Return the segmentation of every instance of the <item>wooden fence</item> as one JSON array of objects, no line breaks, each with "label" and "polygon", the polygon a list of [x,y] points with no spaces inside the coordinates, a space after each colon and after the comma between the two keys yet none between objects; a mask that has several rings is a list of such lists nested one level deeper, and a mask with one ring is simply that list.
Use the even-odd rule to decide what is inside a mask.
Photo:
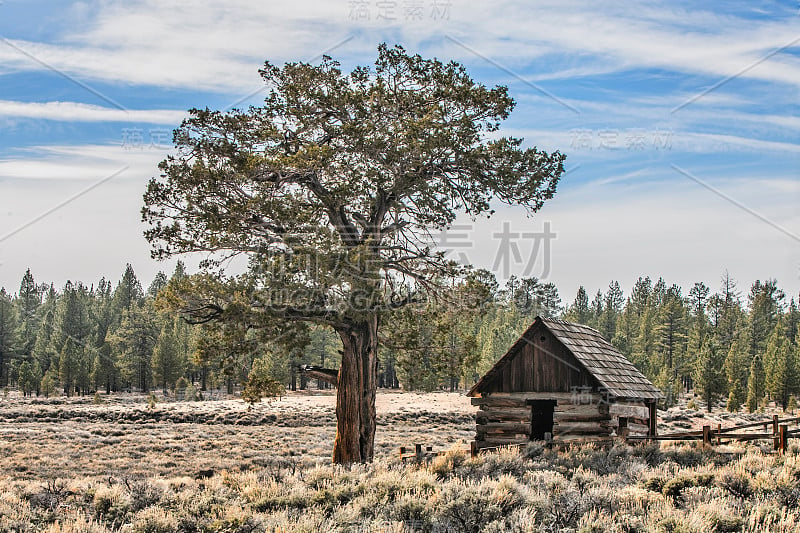
[{"label": "wooden fence", "polygon": [[[703,426],[702,430],[697,430],[652,436],[625,436],[625,440],[630,443],[645,441],[702,441],[703,445],[711,446],[736,441],[772,440],[775,450],[781,453],[786,453],[791,438],[800,438],[800,428],[789,431],[789,425],[794,424],[800,426],[800,417],[780,419],[777,414],[770,420],[760,421],[723,428],[719,423],[716,428],[709,425]],[[446,451],[433,451],[432,446],[425,446],[416,443],[413,448],[400,447],[400,459],[404,461],[413,460],[418,462],[429,461],[435,457],[445,455]],[[470,449],[463,452],[475,457],[479,452],[496,451],[503,449],[513,449],[520,450],[528,444],[512,444],[494,447],[477,449],[473,440]],[[588,442],[608,443],[614,439],[606,438]],[[763,426],[763,432],[741,432],[745,430],[750,430]]]},{"label": "wooden fence", "polygon": [[[772,440],[775,450],[784,453],[787,449],[790,438],[800,438],[800,429],[789,430],[789,424],[800,424],[800,417],[780,419],[778,415],[774,415],[772,420],[762,421],[722,428],[720,423],[716,428],[709,425],[703,426],[702,430],[687,431],[653,436],[629,436],[625,439],[630,442],[643,441],[702,441],[703,445],[721,444],[736,441]],[[763,432],[741,432],[747,430],[763,426]]]}]

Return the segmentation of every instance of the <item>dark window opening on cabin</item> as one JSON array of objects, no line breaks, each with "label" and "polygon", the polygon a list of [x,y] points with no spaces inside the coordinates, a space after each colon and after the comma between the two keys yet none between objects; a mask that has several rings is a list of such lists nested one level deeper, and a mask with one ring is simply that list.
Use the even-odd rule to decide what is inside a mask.
[{"label": "dark window opening on cabin", "polygon": [[554,417],[554,409],[556,404],[556,400],[529,400],[528,402],[531,406],[531,427],[530,440],[545,440],[546,433],[552,436]]}]

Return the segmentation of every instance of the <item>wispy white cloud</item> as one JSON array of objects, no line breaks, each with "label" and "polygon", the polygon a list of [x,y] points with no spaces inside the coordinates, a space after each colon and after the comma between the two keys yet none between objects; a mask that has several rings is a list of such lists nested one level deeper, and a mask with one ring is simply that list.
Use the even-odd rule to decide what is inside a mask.
[{"label": "wispy white cloud", "polygon": [[20,151],[14,156],[0,159],[0,178],[8,180],[97,180],[124,167],[127,169],[118,179],[145,179],[158,173],[157,163],[165,158],[169,151],[165,148],[142,147],[141,149],[129,149],[119,145],[55,145],[30,147]]},{"label": "wispy white cloud", "polygon": [[[635,68],[659,68],[714,77],[727,77],[748,68],[741,77],[795,85],[800,84],[800,60],[785,52],[763,60],[766,55],[800,38],[795,18],[756,20],[732,14],[721,14],[694,7],[655,7],[646,2],[613,4],[584,1],[527,3],[517,0],[486,2],[476,0],[452,3],[448,20],[423,23],[407,21],[398,7],[394,21],[380,20],[374,11],[369,20],[353,20],[349,1],[300,0],[290,3],[254,3],[242,0],[207,5],[202,9],[177,0],[144,0],[137,2],[104,2],[94,5],[95,18],[65,34],[58,44],[17,40],[12,43],[55,68],[88,78],[172,87],[189,87],[234,91],[258,81],[254,69],[267,58],[276,62],[308,58],[348,34],[357,36],[338,57],[364,54],[381,40],[394,40],[448,57],[470,58],[471,54],[453,43],[441,40],[442,33],[455,35],[488,56],[515,64],[530,64],[533,59],[552,54],[558,62],[568,58],[574,64],[555,68],[547,61],[542,77],[563,68],[563,77],[607,71],[613,72]],[[0,61],[8,68],[43,68],[9,46],[0,46]]]},{"label": "wispy white cloud", "polygon": [[128,122],[177,125],[186,115],[186,111],[161,109],[147,110],[124,110],[74,102],[61,102],[57,101],[40,103],[0,100],[0,117],[14,117],[58,121],[81,122]]}]

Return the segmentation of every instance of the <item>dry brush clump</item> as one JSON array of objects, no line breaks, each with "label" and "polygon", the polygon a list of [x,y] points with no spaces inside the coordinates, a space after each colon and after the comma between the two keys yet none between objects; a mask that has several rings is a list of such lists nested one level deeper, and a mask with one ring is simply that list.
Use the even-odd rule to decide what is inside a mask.
[{"label": "dry brush clump", "polygon": [[796,455],[777,456],[742,446],[721,454],[707,449],[698,455],[697,447],[574,446],[562,451],[533,445],[522,454],[510,450],[470,457],[456,447],[427,463],[415,464],[389,459],[369,465],[346,467],[319,464],[310,466],[284,460],[242,471],[222,470],[204,476],[144,477],[81,477],[44,480],[20,480],[7,475],[0,483],[0,531],[253,532],[299,531],[472,532],[580,531],[585,532],[646,532],[800,531],[800,458]]}]

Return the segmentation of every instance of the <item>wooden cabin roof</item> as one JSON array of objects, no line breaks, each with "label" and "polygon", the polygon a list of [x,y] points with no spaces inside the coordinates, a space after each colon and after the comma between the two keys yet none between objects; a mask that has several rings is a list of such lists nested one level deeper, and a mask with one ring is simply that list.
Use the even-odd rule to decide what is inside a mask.
[{"label": "wooden cabin roof", "polygon": [[468,396],[475,396],[483,391],[483,387],[512,359],[522,352],[520,348],[526,343],[530,342],[529,337],[535,328],[542,326],[552,333],[577,359],[608,393],[613,398],[659,399],[663,397],[662,393],[622,354],[615,348],[596,330],[587,326],[554,319],[546,319],[537,316],[532,324],[511,347],[508,351],[468,392]]}]

